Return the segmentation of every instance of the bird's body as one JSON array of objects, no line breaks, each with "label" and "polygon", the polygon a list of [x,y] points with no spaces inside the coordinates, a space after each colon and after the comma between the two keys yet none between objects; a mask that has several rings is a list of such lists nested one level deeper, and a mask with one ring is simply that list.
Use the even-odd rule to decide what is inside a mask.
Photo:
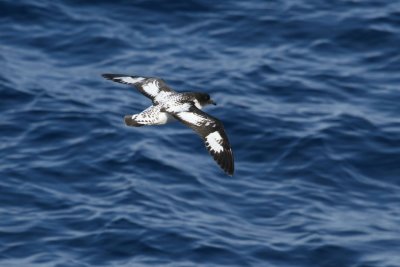
[{"label": "bird's body", "polygon": [[104,78],[118,82],[135,86],[141,93],[152,100],[153,105],[149,107],[140,113],[132,115],[126,115],[124,119],[126,125],[136,127],[148,125],[160,125],[177,120],[191,128],[204,139],[207,148],[222,169],[230,175],[233,175],[234,168],[233,155],[230,145],[222,124],[219,120],[200,110],[205,106],[209,104],[215,104],[208,94],[195,92],[177,92],[168,87],[163,80],[151,77],[144,77],[115,74],[103,74]]},{"label": "bird's body", "polygon": [[189,107],[184,103],[193,102],[196,107],[200,110],[203,108],[192,93],[181,93],[176,92],[169,94],[163,94],[164,98],[156,97],[153,105],[147,108],[138,114],[132,115],[127,115],[125,121],[128,126],[130,121],[132,124],[133,122],[141,124],[140,126],[149,125],[160,125],[168,123],[176,120],[172,114],[171,116],[171,111],[176,112],[184,111],[184,109]]},{"label": "bird's body", "polygon": [[161,112],[161,108],[162,109],[164,105],[162,104],[157,104],[159,105],[151,106],[142,111],[141,113],[133,115],[126,115],[125,118],[125,123],[130,126],[134,126],[155,125],[162,125],[175,120],[174,117],[169,114],[165,112]]}]

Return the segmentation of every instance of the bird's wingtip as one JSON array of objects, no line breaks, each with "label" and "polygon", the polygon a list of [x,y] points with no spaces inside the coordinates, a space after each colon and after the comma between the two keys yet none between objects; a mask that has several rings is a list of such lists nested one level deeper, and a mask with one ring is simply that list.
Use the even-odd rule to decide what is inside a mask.
[{"label": "bird's wingtip", "polygon": [[106,74],[101,74],[102,77],[106,79],[111,79],[115,77],[117,75],[113,74],[105,73]]}]

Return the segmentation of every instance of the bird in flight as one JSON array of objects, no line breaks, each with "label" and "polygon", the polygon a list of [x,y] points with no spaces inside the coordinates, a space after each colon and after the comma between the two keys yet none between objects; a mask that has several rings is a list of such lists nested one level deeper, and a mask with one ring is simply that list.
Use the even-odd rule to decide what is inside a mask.
[{"label": "bird in flight", "polygon": [[219,120],[206,113],[201,110],[204,106],[215,103],[207,93],[195,92],[177,92],[170,88],[162,79],[151,77],[134,76],[118,74],[102,74],[104,78],[117,82],[133,86],[141,93],[152,101],[152,105],[138,114],[126,115],[124,119],[126,126],[139,127],[149,125],[161,125],[176,120],[193,129],[203,140],[207,149],[211,155],[218,164],[228,175],[232,176],[234,172],[234,164],[233,153],[229,143],[228,138],[224,130],[223,125]]}]

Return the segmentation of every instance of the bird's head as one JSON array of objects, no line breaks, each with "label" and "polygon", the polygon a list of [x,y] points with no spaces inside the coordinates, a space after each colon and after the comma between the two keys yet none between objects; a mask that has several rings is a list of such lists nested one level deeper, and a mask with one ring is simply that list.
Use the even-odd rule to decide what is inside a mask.
[{"label": "bird's head", "polygon": [[196,98],[196,99],[199,103],[201,106],[205,106],[211,104],[216,105],[216,104],[211,98],[209,94],[205,93],[197,93]]}]

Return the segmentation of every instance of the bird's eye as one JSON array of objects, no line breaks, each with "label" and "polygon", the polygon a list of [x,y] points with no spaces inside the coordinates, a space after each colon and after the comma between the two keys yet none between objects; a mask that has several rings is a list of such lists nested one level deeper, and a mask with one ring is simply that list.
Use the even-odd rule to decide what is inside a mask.
[{"label": "bird's eye", "polygon": [[210,96],[208,95],[206,95],[206,100],[209,100],[210,98]]}]

